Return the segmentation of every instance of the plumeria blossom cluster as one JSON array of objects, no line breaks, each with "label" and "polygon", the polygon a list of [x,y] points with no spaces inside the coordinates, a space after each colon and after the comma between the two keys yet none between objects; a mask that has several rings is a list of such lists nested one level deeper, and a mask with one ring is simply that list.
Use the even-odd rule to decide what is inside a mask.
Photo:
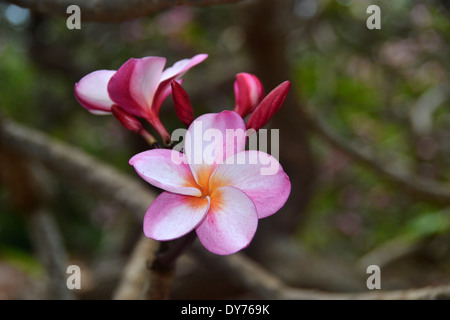
[{"label": "plumeria blossom cluster", "polygon": [[[136,117],[145,119],[157,130],[166,142],[170,138],[158,118],[158,112],[163,100],[172,93],[176,115],[188,127],[184,140],[184,147],[182,151],[166,148],[153,148],[133,156],[129,162],[140,177],[164,191],[151,203],[144,217],[143,229],[146,236],[159,241],[175,240],[194,231],[204,247],[215,254],[224,255],[232,254],[248,246],[255,235],[259,219],[267,217],[277,212],[286,202],[292,189],[289,179],[277,159],[264,152],[246,149],[247,135],[229,135],[229,132],[245,133],[247,129],[257,130],[264,126],[283,104],[290,87],[290,82],[284,82],[266,95],[260,81],[256,76],[246,73],[237,74],[234,86],[235,98],[234,109],[216,113],[204,114],[195,119],[194,112],[188,95],[181,85],[180,77],[190,68],[204,60],[207,55],[199,55],[177,63],[171,68],[162,71],[165,62],[164,58],[150,57],[129,60],[117,71],[100,70],[87,75],[74,87],[77,100],[92,113],[112,113],[129,129],[139,133],[147,139]],[[224,138],[207,139],[207,143],[203,143],[207,130],[212,130]],[[268,165],[277,169],[266,175],[261,174],[262,169]]]}]

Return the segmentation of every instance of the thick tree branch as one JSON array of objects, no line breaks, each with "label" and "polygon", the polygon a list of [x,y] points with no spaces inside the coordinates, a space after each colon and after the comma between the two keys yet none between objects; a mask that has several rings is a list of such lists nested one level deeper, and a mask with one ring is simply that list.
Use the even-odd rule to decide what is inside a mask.
[{"label": "thick tree branch", "polygon": [[65,10],[71,5],[76,5],[80,7],[81,11],[81,20],[86,21],[119,22],[145,16],[171,7],[183,5],[192,6],[207,6],[228,3],[234,3],[242,0],[6,0],[9,2],[25,8],[28,8],[41,14],[51,16],[69,17]]}]

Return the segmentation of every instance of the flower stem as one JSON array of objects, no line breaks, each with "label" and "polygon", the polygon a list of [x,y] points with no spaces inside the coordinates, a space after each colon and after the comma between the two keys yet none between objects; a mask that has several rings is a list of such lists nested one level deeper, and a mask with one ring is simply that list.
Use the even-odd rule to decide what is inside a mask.
[{"label": "flower stem", "polygon": [[163,270],[169,270],[174,268],[176,261],[186,250],[195,240],[197,236],[195,230],[193,230],[188,234],[183,237],[173,241],[169,242],[162,242],[154,260],[151,267],[154,269]]}]

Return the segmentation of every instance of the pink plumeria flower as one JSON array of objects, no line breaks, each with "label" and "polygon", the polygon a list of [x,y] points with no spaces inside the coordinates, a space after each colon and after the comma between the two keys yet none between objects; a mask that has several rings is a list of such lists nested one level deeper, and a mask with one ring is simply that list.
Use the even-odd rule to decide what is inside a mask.
[{"label": "pink plumeria flower", "polygon": [[158,115],[161,105],[171,92],[171,81],[180,79],[184,73],[207,58],[207,54],[199,54],[190,59],[180,60],[171,67],[163,70],[167,59],[160,57],[146,57],[138,59],[131,58],[116,71],[110,70],[100,70],[92,72],[81,79],[75,86],[75,96],[81,105],[94,114],[111,114],[112,105],[117,105],[130,115],[144,119],[150,123],[166,142],[170,141],[170,136],[160,121]]},{"label": "pink plumeria flower", "polygon": [[264,96],[264,89],[259,79],[255,75],[247,73],[238,73],[234,84],[235,100],[235,104],[234,111],[240,114],[244,118],[254,110],[261,101]]},{"label": "pink plumeria flower", "polygon": [[[263,152],[252,150],[245,151],[245,135],[231,138],[230,132],[245,132],[245,125],[241,116],[234,111],[224,111],[217,114],[205,114],[193,121],[185,135],[184,154],[174,150],[162,149],[154,149],[140,153],[131,158],[130,163],[144,180],[155,186],[164,190],[151,204],[145,215],[143,228],[146,236],[159,241],[172,240],[183,236],[195,229],[197,236],[204,247],[215,254],[224,255],[232,254],[248,246],[253,238],[256,231],[259,219],[267,217],[278,211],[287,201],[291,188],[289,179],[275,158]],[[209,143],[198,143],[198,138],[202,139],[208,130],[216,133],[216,139],[204,139]],[[275,169],[270,174],[262,176],[261,172],[270,163]],[[198,162],[193,160],[199,154],[209,161]],[[217,133],[221,134],[224,139],[218,139]],[[185,161],[173,161],[174,157]],[[201,127],[201,131],[196,130]]]}]

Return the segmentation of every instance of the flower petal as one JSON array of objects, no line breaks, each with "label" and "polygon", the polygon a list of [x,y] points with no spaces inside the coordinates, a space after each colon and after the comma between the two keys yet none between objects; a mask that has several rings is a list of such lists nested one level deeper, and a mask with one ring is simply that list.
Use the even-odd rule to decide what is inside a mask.
[{"label": "flower petal", "polygon": [[159,112],[160,107],[171,91],[170,83],[174,80],[178,80],[182,76],[191,68],[205,60],[209,56],[206,54],[199,54],[190,59],[184,59],[177,62],[171,67],[163,71],[161,76],[160,83],[156,91],[154,98],[154,102],[152,108],[153,112],[157,115]]},{"label": "flower petal", "polygon": [[184,150],[189,165],[198,184],[204,186],[215,168],[228,156],[244,150],[246,141],[246,133],[244,121],[236,112],[230,111],[225,111],[218,113],[204,114],[193,121],[186,132]]},{"label": "flower petal", "polygon": [[286,174],[277,160],[273,157],[263,152],[252,150],[241,152],[226,159],[224,164],[218,166],[210,181],[210,190],[226,185],[232,186],[242,191],[252,200],[256,207],[259,218],[264,218],[275,213],[284,205],[288,198],[291,190],[291,184],[289,178]]},{"label": "flower petal", "polygon": [[146,57],[139,59],[129,59],[126,63],[122,65],[116,73],[111,79],[108,85],[108,91],[111,99],[129,113],[139,117],[145,118],[149,117],[155,93],[158,87],[166,60],[160,57]]},{"label": "flower petal", "polygon": [[202,198],[176,194],[168,192],[162,192],[152,203],[148,209],[145,216],[143,225],[144,233],[147,237],[160,241],[172,240],[180,237],[190,232],[203,220],[209,209],[209,198],[202,199]]},{"label": "flower petal", "polygon": [[97,114],[111,114],[111,107],[114,103],[111,99],[108,93],[107,88],[108,83],[116,71],[110,70],[99,70],[88,74],[75,84],[74,92],[76,98],[80,104],[92,113]]},{"label": "flower petal", "polygon": [[234,110],[238,113],[244,118],[253,111],[256,107],[261,101],[264,94],[264,90],[262,85],[260,81],[255,75],[247,73],[240,73],[236,75],[236,79],[234,84],[235,98],[235,105]]},{"label": "flower petal", "polygon": [[167,68],[163,73],[161,77],[161,82],[167,80],[171,80],[174,78],[182,76],[183,74],[191,68],[200,63],[204,61],[208,56],[207,54],[199,54],[189,59],[184,59],[177,62],[171,67]]},{"label": "flower petal", "polygon": [[138,154],[132,157],[129,162],[143,179],[153,185],[164,190],[179,194],[195,196],[201,196],[201,192],[198,188],[193,177],[189,167],[186,162],[183,154],[175,150],[161,149],[153,149]]},{"label": "flower petal", "polygon": [[234,253],[248,246],[253,238],[257,228],[258,223],[258,219],[255,206],[248,196],[237,188],[226,186],[215,190],[211,197],[211,204],[208,213],[196,230],[200,242],[210,251],[216,254],[222,255],[226,255]]}]

